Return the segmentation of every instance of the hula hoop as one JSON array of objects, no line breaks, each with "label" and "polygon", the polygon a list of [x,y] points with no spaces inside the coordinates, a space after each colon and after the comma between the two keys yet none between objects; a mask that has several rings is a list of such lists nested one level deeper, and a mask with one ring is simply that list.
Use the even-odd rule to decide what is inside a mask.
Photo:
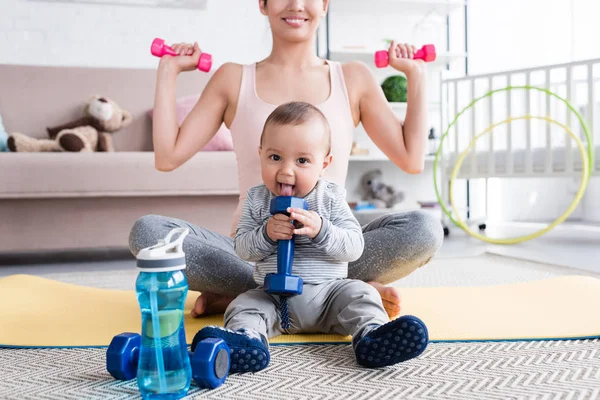
[{"label": "hula hoop", "polygon": [[[453,223],[460,227],[470,235],[486,242],[497,244],[514,244],[536,238],[550,231],[567,218],[575,209],[586,191],[590,177],[590,172],[594,164],[594,158],[592,138],[587,127],[578,111],[565,99],[546,89],[530,86],[509,86],[505,88],[493,90],[475,99],[458,113],[442,135],[438,149],[435,155],[433,177],[436,196],[443,211]],[[562,127],[576,142],[582,159],[582,175],[580,187],[573,201],[565,212],[550,225],[532,234],[514,238],[498,239],[491,238],[470,230],[460,216],[453,202],[452,188],[459,170],[468,153],[478,139],[485,134],[490,132],[499,125],[512,122],[520,119],[537,119],[544,120]],[[587,140],[587,154],[581,140],[567,126],[548,117],[538,117],[532,116],[514,117],[492,125],[472,139],[468,147],[460,156],[450,178],[450,203],[457,218],[454,218],[444,203],[439,191],[437,181],[437,174],[439,159],[442,153],[444,140],[448,135],[450,130],[457,122],[459,117],[470,108],[483,99],[489,97],[498,92],[511,90],[512,89],[538,90],[556,98],[563,102],[577,117],[582,127]]]},{"label": "hula hoop", "polygon": [[[547,117],[528,116],[509,118],[496,124],[493,124],[484,131],[473,138],[466,150],[461,153],[456,163],[451,175],[449,192],[450,192],[450,202],[458,224],[460,227],[472,236],[490,243],[499,244],[513,244],[533,239],[538,237],[548,232],[564,221],[575,209],[586,191],[587,182],[586,177],[589,173],[587,161],[587,157],[583,143],[571,129],[561,123]],[[581,183],[573,201],[564,213],[553,222],[544,228],[531,234],[518,237],[502,239],[491,238],[480,234],[471,230],[463,221],[453,201],[453,184],[463,163],[469,152],[479,138],[493,130],[497,126],[514,121],[525,119],[533,119],[544,120],[550,123],[556,124],[566,130],[576,143],[582,159],[582,172]]]}]

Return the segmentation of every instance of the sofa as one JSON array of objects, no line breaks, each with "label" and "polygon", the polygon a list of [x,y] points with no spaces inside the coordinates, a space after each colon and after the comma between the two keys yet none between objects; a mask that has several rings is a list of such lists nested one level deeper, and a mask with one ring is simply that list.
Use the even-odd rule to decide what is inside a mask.
[{"label": "sofa", "polygon": [[[231,151],[201,151],[181,167],[168,173],[155,170],[152,143],[152,123],[150,113],[153,105],[156,74],[155,69],[133,69],[0,65],[0,112],[7,132],[19,132],[39,138],[47,138],[46,127],[60,125],[82,116],[82,104],[93,94],[108,96],[133,114],[133,123],[113,134],[115,153],[0,153],[0,254],[102,249],[127,249],[130,229],[137,218],[147,214],[161,214],[183,219],[226,235],[230,232],[231,216],[237,204],[239,193],[235,154]],[[200,94],[211,75],[199,72],[181,74],[178,80],[177,96],[188,96]]]}]

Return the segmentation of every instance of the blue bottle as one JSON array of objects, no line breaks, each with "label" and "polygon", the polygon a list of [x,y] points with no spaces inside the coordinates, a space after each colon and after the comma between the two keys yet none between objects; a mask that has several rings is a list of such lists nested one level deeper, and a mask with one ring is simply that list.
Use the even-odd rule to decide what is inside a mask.
[{"label": "blue bottle", "polygon": [[[183,271],[186,265],[183,250],[183,240],[189,232],[185,227],[171,230],[166,238],[161,240],[154,246],[141,250],[137,256],[137,266],[140,272],[136,282],[136,292],[142,315],[141,344],[137,374],[138,387],[144,399],[178,399],[186,395],[190,387],[192,375],[183,321],[184,313],[184,305],[188,290],[188,283]],[[179,236],[174,242],[170,241],[178,232]]]}]

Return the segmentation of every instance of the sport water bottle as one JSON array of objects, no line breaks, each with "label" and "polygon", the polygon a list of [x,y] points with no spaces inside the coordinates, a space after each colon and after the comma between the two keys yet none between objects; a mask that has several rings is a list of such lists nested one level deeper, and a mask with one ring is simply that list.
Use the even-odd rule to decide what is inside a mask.
[{"label": "sport water bottle", "polygon": [[[183,321],[185,302],[188,290],[188,282],[183,271],[186,267],[185,256],[183,252],[183,241],[189,232],[188,228],[177,228],[170,231],[168,235],[157,244],[140,251],[137,256],[137,266],[140,272],[136,282],[136,292],[142,315],[141,343],[137,374],[137,381],[143,399],[178,399],[186,395],[191,383],[192,374]],[[171,242],[175,234],[180,234],[175,241]]]}]

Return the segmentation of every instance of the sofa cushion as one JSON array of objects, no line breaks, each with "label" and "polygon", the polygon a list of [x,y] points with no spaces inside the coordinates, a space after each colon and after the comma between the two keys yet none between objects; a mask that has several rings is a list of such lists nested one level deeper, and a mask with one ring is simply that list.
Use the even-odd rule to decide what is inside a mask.
[{"label": "sofa cushion", "polygon": [[[220,128],[210,141],[203,147],[201,151],[233,151],[233,142],[231,133],[225,124],[221,124]],[[194,107],[200,96],[200,94],[190,95],[181,97],[176,100],[176,105],[177,121],[180,127],[184,120]],[[147,113],[153,118],[153,108]]]},{"label": "sofa cushion", "polygon": [[176,170],[162,173],[154,168],[154,152],[75,153],[0,153],[0,198],[46,198],[91,197],[156,196],[217,195],[239,194],[235,152],[219,152],[200,152]]}]

